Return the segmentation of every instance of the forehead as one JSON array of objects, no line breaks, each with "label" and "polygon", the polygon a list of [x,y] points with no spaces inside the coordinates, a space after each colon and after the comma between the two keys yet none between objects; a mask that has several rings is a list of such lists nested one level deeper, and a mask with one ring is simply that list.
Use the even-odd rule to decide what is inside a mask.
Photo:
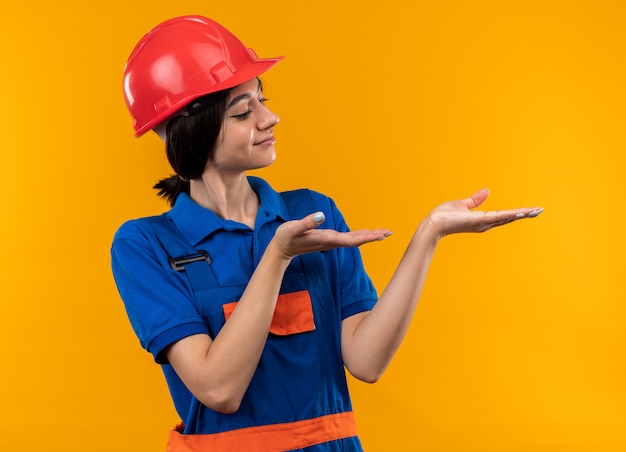
[{"label": "forehead", "polygon": [[243,94],[254,94],[258,92],[261,88],[260,81],[256,77],[242,84],[237,86],[231,90],[229,98],[231,100]]}]

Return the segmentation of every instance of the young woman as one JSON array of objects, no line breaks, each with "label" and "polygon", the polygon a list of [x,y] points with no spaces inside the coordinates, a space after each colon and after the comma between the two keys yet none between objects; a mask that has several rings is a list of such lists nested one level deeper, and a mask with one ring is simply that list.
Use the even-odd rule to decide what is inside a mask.
[{"label": "young woman", "polygon": [[278,116],[267,108],[259,76],[281,59],[260,59],[221,25],[201,16],[185,16],[163,22],[143,37],[130,56],[125,69],[124,94],[135,123],[136,136],[154,129],[165,141],[167,156],[176,174],[155,186],[173,207],[164,215],[128,221],[117,232],[112,247],[112,270],[130,320],[142,344],[162,366],[178,413],[183,421],[170,435],[167,451],[361,451],[347,387],[344,368],[360,381],[375,382],[382,375],[407,332],[437,242],[446,235],[464,232],[480,232],[524,218],[536,217],[543,209],[526,208],[489,212],[474,211],[489,195],[484,189],[463,200],[444,203],[432,211],[419,225],[391,281],[379,297],[364,270],[358,246],[383,239],[391,233],[385,229],[350,231],[332,199],[307,189],[277,194],[265,180],[245,175],[247,171],[268,166],[274,161]]}]

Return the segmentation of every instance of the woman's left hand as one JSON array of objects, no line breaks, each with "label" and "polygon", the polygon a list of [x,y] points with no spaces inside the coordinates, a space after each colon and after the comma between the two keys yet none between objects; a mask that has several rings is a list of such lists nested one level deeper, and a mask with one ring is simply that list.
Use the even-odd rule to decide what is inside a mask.
[{"label": "woman's left hand", "polygon": [[496,227],[508,224],[524,218],[534,218],[542,212],[543,208],[535,207],[493,211],[481,211],[473,210],[481,205],[489,195],[489,190],[481,189],[469,197],[464,199],[444,203],[435,208],[424,221],[435,227],[440,238],[454,233],[471,232],[484,232]]}]

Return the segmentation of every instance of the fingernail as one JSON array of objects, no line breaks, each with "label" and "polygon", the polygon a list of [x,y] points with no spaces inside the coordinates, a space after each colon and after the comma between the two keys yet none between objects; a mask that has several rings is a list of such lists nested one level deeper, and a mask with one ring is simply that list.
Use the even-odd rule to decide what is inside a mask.
[{"label": "fingernail", "polygon": [[528,215],[529,218],[533,218],[536,217],[544,211],[544,208],[541,208],[541,209],[531,212]]},{"label": "fingernail", "polygon": [[381,241],[388,237],[392,235],[392,234],[391,230],[390,232],[385,233],[383,237],[381,237],[378,239],[376,240]]},{"label": "fingernail", "polygon": [[325,220],[325,216],[323,212],[319,212],[315,214],[313,218],[315,222],[320,223],[324,221]]},{"label": "fingernail", "polygon": [[391,231],[387,232],[384,236],[384,237],[388,237],[392,235],[393,233],[394,232]]},{"label": "fingernail", "polygon": [[525,215],[523,213],[519,213],[515,215],[515,218],[518,219],[523,218]]}]

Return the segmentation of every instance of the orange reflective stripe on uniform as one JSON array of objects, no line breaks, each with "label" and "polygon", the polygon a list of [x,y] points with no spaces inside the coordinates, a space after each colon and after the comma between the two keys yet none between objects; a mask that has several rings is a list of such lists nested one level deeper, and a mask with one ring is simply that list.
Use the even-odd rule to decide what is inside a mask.
[{"label": "orange reflective stripe on uniform", "polygon": [[356,422],[352,412],[344,412],[301,421],[244,428],[215,434],[197,434],[185,435],[181,433],[182,424],[170,433],[166,452],[197,452],[204,451],[227,452],[275,452],[303,448],[330,441],[357,436]]}]

